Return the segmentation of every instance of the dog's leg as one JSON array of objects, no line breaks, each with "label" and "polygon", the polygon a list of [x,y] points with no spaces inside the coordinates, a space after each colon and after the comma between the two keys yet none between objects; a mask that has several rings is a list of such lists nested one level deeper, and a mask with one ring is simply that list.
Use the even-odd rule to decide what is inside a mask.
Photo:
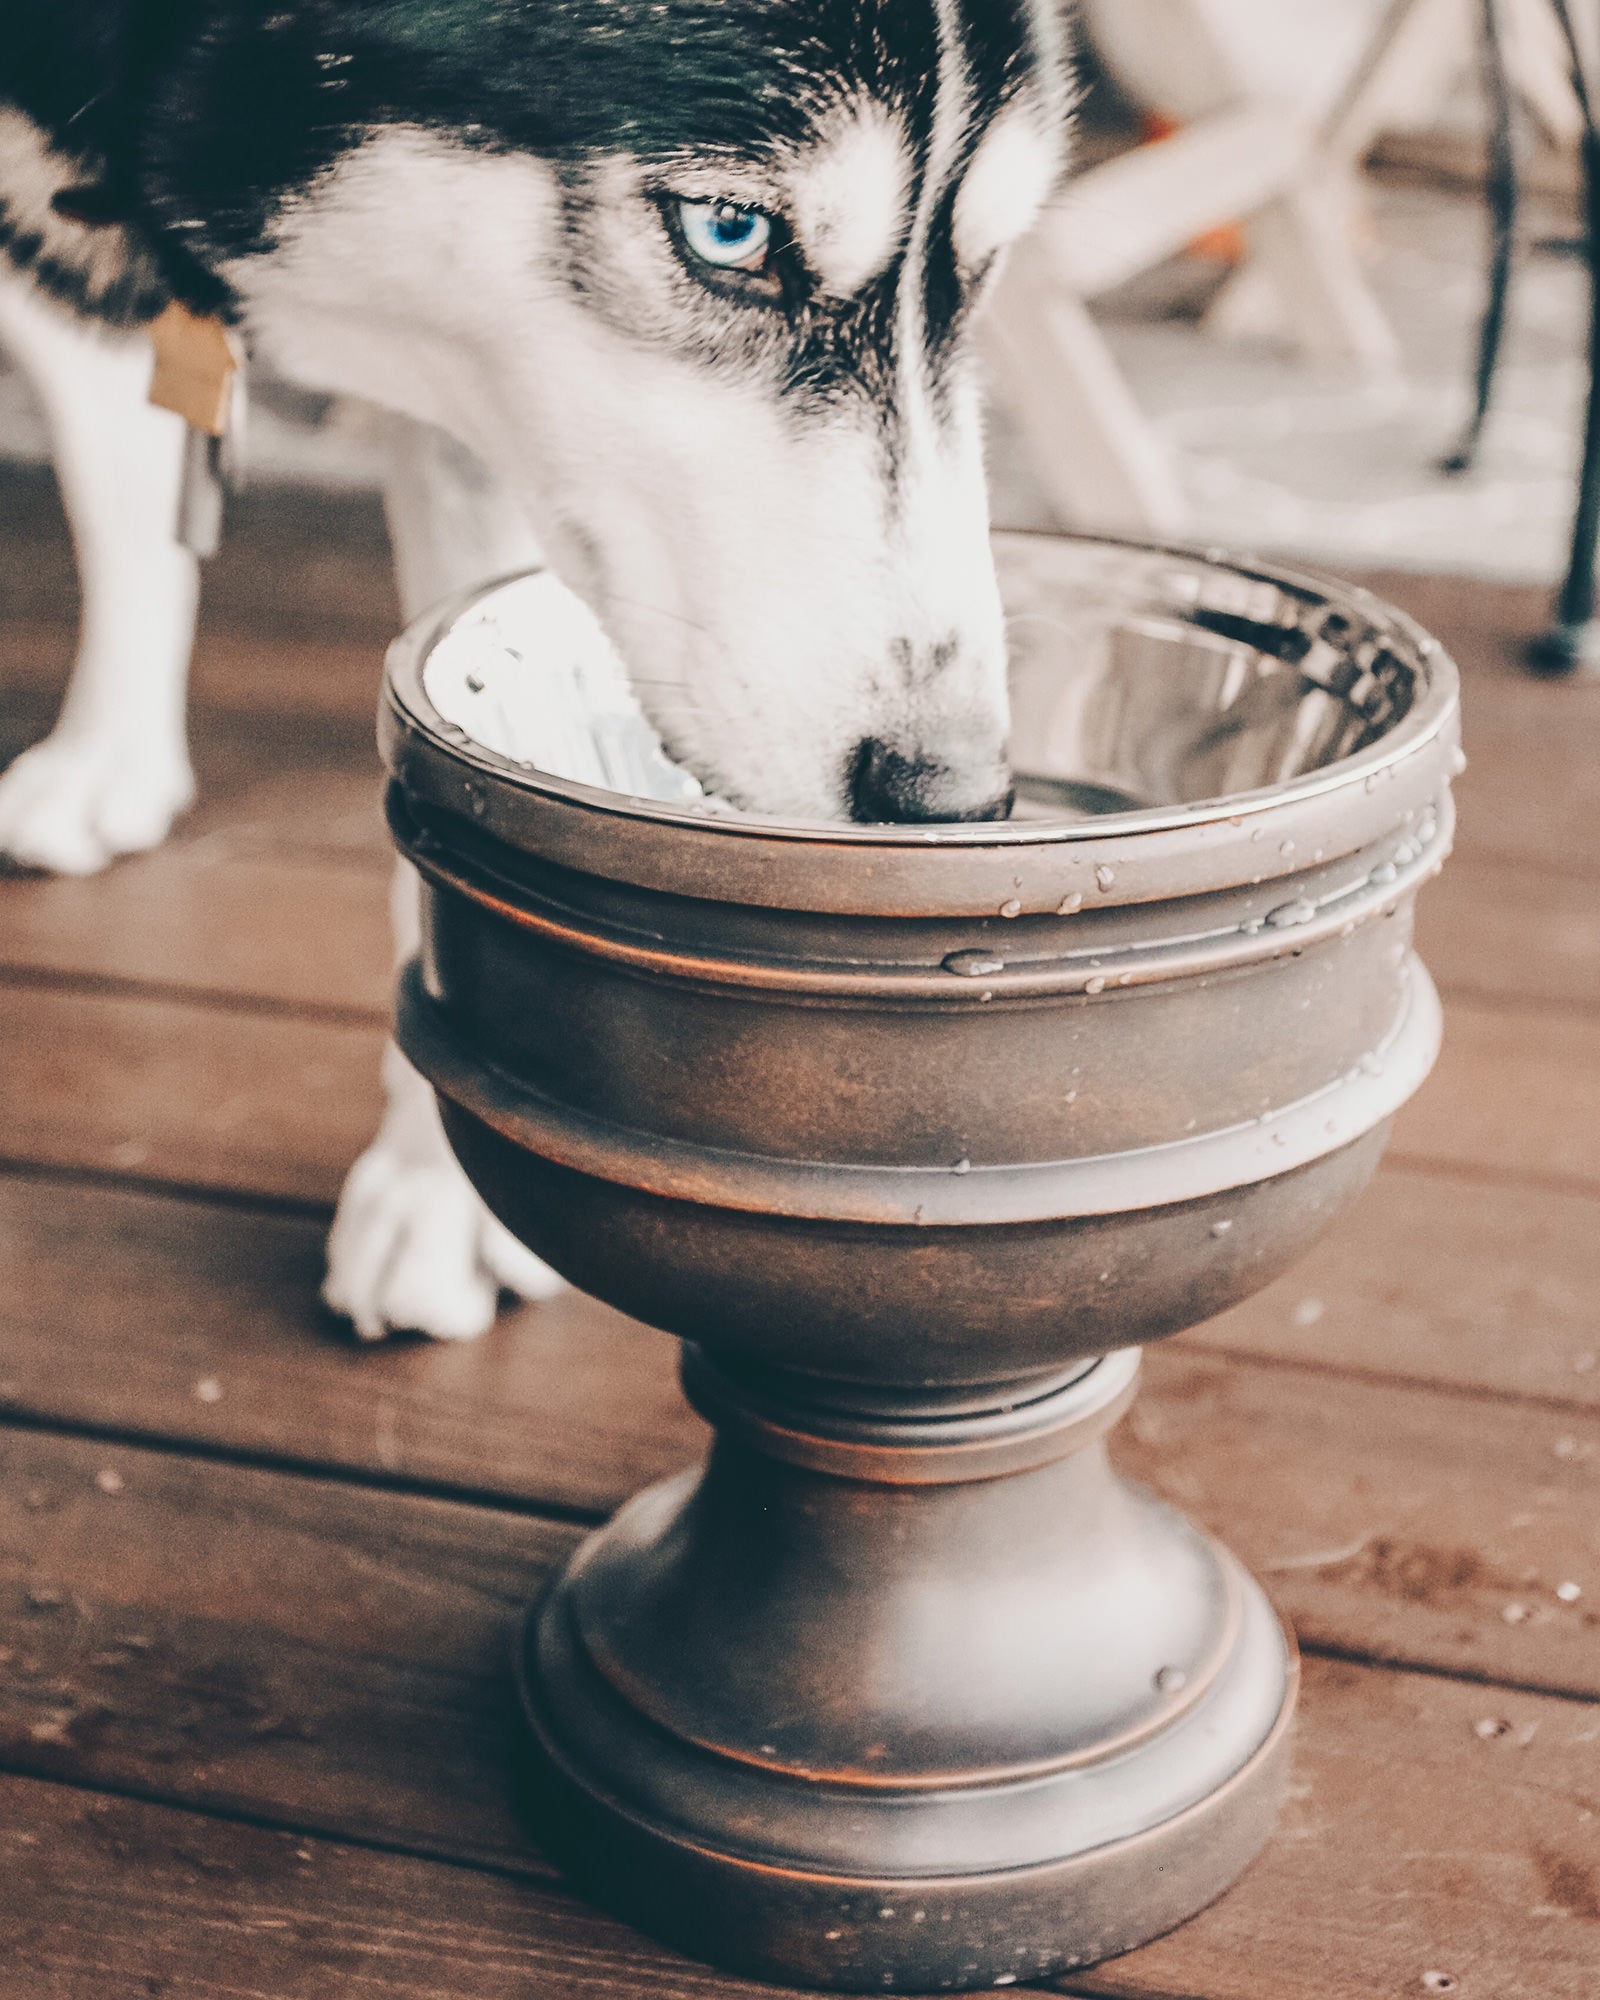
[{"label": "dog's leg", "polygon": [[36,387],[52,433],[58,476],[78,555],[83,603],[79,653],[61,715],[50,735],[16,760],[0,779],[0,854],[31,867],[79,875],[95,872],[116,856],[155,847],[195,794],[185,726],[185,694],[197,596],[197,565],[174,541],[182,446],[181,422],[146,403],[151,361],[145,340],[101,332],[75,321],[16,282],[0,281],[0,337]]},{"label": "dog's leg", "polygon": [[[472,1338],[489,1328],[502,1289],[535,1300],[560,1291],[563,1282],[511,1236],[483,1205],[447,1145],[432,1090],[391,1042],[383,1058],[385,1110],[377,1136],[347,1176],[329,1243],[325,1300],[369,1340],[401,1327],[441,1338]],[[471,458],[442,434],[397,421],[386,501],[402,608],[409,621],[449,592],[537,562],[540,555],[518,513]],[[419,945],[418,882],[408,866],[399,865],[391,900],[397,961],[405,964]]]}]

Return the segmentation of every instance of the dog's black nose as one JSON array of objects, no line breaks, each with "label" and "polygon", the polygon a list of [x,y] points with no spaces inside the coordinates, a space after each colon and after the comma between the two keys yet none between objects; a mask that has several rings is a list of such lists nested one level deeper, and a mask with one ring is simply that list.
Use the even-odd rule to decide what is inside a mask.
[{"label": "dog's black nose", "polygon": [[867,738],[858,745],[849,762],[846,786],[852,820],[863,824],[995,821],[1008,818],[1015,800],[1012,787],[975,802],[950,764],[933,757],[909,757],[879,739]]}]

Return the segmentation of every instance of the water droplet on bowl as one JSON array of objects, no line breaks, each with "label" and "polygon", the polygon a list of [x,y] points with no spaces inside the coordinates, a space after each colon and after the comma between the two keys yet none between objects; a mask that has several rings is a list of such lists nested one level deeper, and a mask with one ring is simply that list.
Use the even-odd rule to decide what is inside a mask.
[{"label": "water droplet on bowl", "polygon": [[1187,1685],[1188,1677],[1186,1671],[1174,1666],[1162,1666],[1154,1676],[1154,1685],[1160,1693],[1178,1693]]},{"label": "water droplet on bowl", "polygon": [[1312,921],[1316,914],[1315,905],[1302,898],[1279,906],[1268,913],[1265,921],[1268,926],[1280,929],[1293,927]]},{"label": "water droplet on bowl", "polygon": [[1113,888],[1116,878],[1114,869],[1109,864],[1101,864],[1096,867],[1095,878],[1097,886],[1102,893],[1107,893]]},{"label": "water droplet on bowl", "polygon": [[1279,850],[1280,855],[1286,858],[1292,856],[1295,851],[1295,843],[1291,840],[1286,840],[1280,843]]},{"label": "water droplet on bowl", "polygon": [[1084,990],[1088,995],[1098,995],[1105,990],[1107,982],[1104,976],[1096,975],[1086,982]]},{"label": "water droplet on bowl", "polygon": [[1074,914],[1081,910],[1084,899],[1081,892],[1074,891],[1063,897],[1057,907],[1057,914],[1064,916]]},{"label": "water droplet on bowl", "polygon": [[1375,867],[1369,874],[1369,883],[1376,888],[1386,886],[1397,880],[1398,868],[1392,863],[1386,862]]},{"label": "water droplet on bowl", "polygon": [[963,1156],[954,1163],[952,1170],[958,1174],[966,1174],[970,1172],[972,1164],[970,1158]]},{"label": "water droplet on bowl", "polygon": [[1022,905],[1020,899],[1016,897],[1011,897],[1001,905],[999,911],[1000,916],[1008,919],[1017,917],[1021,913]]},{"label": "water droplet on bowl", "polygon": [[1005,970],[1004,961],[990,952],[980,949],[967,949],[951,952],[942,961],[943,969],[957,976],[971,978],[988,977]]}]

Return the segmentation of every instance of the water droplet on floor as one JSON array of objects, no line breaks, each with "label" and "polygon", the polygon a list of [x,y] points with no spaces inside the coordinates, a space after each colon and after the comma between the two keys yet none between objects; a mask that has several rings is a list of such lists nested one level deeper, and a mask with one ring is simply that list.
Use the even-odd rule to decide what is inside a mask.
[{"label": "water droplet on floor", "polygon": [[1096,867],[1095,878],[1097,886],[1102,893],[1107,893],[1113,888],[1116,878],[1115,871],[1109,864],[1101,864]]},{"label": "water droplet on floor", "polygon": [[1481,1718],[1473,1724],[1474,1733],[1480,1740],[1489,1740],[1509,1734],[1511,1730],[1511,1724],[1503,1719],[1497,1718]]},{"label": "water droplet on floor", "polygon": [[950,953],[942,961],[943,969],[956,976],[974,978],[991,976],[1005,970],[1004,961],[990,952],[980,949],[965,949]]},{"label": "water droplet on floor", "polygon": [[120,1494],[124,1490],[125,1482],[122,1475],[113,1468],[103,1468],[95,1476],[95,1484],[100,1491],[108,1495]]},{"label": "water droplet on floor", "polygon": [[1008,919],[1017,917],[1021,911],[1022,905],[1020,899],[1013,896],[1001,905],[999,911],[1000,916]]},{"label": "water droplet on floor", "polygon": [[1213,1223],[1210,1228],[1210,1233],[1213,1238],[1220,1238],[1230,1232],[1234,1225],[1231,1218],[1222,1218]]},{"label": "water droplet on floor", "polygon": [[1074,891],[1063,897],[1057,907],[1057,914],[1065,916],[1077,913],[1082,908],[1084,899],[1082,893]]},{"label": "water droplet on floor", "polygon": [[1422,1986],[1431,1993],[1449,1993],[1455,1991],[1458,1983],[1453,1976],[1441,1971],[1427,1971],[1422,1974]]},{"label": "water droplet on floor", "polygon": [[1577,1602],[1582,1594],[1581,1586],[1572,1581],[1564,1581],[1556,1587],[1555,1595],[1560,1602],[1570,1604]]},{"label": "water droplet on floor", "polygon": [[198,1381],[193,1385],[192,1394],[195,1399],[204,1404],[214,1404],[220,1401],[223,1395],[222,1385],[214,1378],[207,1377]]},{"label": "water droplet on floor", "polygon": [[1098,995],[1105,990],[1107,982],[1104,976],[1097,975],[1086,982],[1084,990],[1088,995]]},{"label": "water droplet on floor", "polygon": [[1324,1315],[1326,1310],[1323,1300],[1315,1297],[1306,1297],[1298,1302],[1291,1313],[1292,1323],[1298,1328],[1308,1328],[1318,1323]]},{"label": "water droplet on floor", "polygon": [[1528,1608],[1520,1602],[1511,1602],[1504,1606],[1501,1614],[1503,1621],[1509,1625],[1516,1625],[1526,1621],[1529,1615]]},{"label": "water droplet on floor", "polygon": [[1066,1091],[1063,1102],[1070,1105],[1076,1102],[1079,1094],[1076,1088]]}]

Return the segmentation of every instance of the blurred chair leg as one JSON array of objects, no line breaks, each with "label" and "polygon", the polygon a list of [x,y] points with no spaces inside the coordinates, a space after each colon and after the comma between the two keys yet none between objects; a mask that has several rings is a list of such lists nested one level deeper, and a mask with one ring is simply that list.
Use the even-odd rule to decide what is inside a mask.
[{"label": "blurred chair leg", "polygon": [[1140,408],[1081,299],[1054,279],[1036,246],[1025,246],[1015,257],[988,318],[986,348],[995,393],[1012,412],[1039,481],[1065,524],[1170,537],[1184,533],[1189,515],[1172,458]]}]

